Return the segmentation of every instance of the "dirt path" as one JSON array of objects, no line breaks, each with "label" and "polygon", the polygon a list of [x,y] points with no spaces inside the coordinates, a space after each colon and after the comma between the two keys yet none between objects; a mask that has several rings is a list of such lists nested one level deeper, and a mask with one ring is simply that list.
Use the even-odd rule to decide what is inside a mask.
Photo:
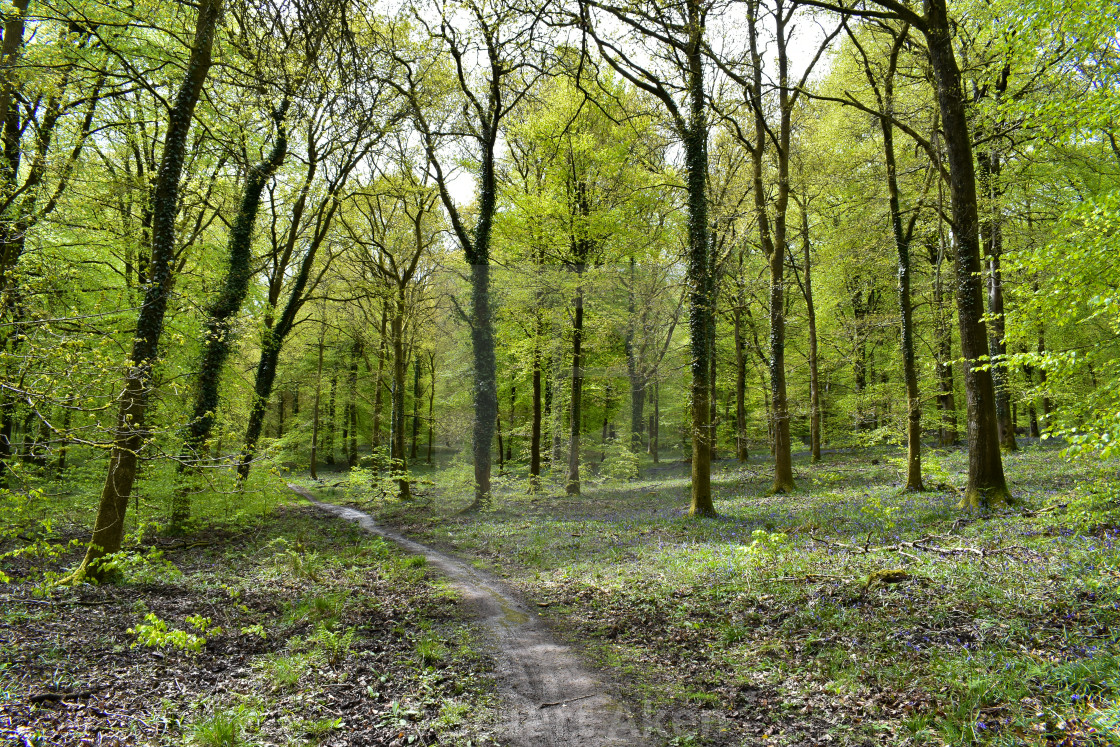
[{"label": "dirt path", "polygon": [[607,747],[617,745],[638,746],[650,743],[625,707],[608,694],[605,684],[568,645],[557,641],[544,622],[496,578],[462,561],[414,541],[373,521],[372,517],[356,509],[318,502],[308,491],[289,484],[289,488],[324,511],[357,523],[365,530],[385,538],[409,552],[423,555],[429,563],[443,573],[472,608],[493,637],[499,663],[496,679],[503,702],[500,715],[503,744],[537,747],[579,745]]}]

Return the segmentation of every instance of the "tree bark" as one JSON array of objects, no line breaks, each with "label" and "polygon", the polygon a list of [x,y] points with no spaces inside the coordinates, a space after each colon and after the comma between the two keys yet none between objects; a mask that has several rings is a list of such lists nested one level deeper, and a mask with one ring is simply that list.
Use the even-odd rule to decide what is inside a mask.
[{"label": "tree bark", "polygon": [[310,475],[312,479],[318,479],[317,469],[318,465],[318,444],[320,425],[320,414],[321,392],[322,373],[324,353],[325,329],[326,329],[325,320],[321,320],[321,326],[318,347],[316,386],[313,410],[313,429],[311,442],[310,465]]},{"label": "tree bark", "polygon": [[630,385],[630,436],[628,447],[636,454],[644,447],[644,437],[645,424],[644,407],[646,396],[646,383],[642,368],[643,361],[639,360],[639,353],[635,338],[639,319],[635,299],[636,269],[635,258],[631,255],[629,263],[628,315],[625,349],[627,360],[627,372]]},{"label": "tree bark", "polygon": [[921,461],[921,404],[914,346],[913,321],[913,307],[911,297],[911,273],[910,242],[917,215],[913,217],[908,230],[904,231],[894,143],[894,78],[898,57],[908,27],[904,27],[891,49],[890,60],[884,82],[883,104],[886,110],[880,120],[882,130],[892,232],[898,256],[898,296],[901,322],[900,339],[907,399],[907,480],[904,490],[923,491]]},{"label": "tree bark", "polygon": [[495,420],[498,460],[499,474],[504,474],[505,469],[504,448],[504,443],[501,425],[500,413],[498,413]]},{"label": "tree bark", "polygon": [[771,493],[786,493],[793,490],[792,455],[785,369],[785,310],[784,277],[786,237],[786,215],[789,193],[788,162],[791,119],[788,103],[787,78],[788,61],[785,51],[784,24],[780,17],[777,37],[779,42],[778,54],[780,91],[780,118],[777,149],[778,183],[773,228],[766,207],[762,176],[765,146],[770,137],[763,108],[762,59],[758,47],[758,24],[757,13],[752,12],[748,24],[749,40],[753,64],[752,97],[755,120],[754,147],[752,157],[754,203],[761,245],[768,260],[770,275],[770,355],[769,359],[771,440],[774,457],[774,478]]},{"label": "tree bark", "polygon": [[567,479],[565,488],[568,495],[580,495],[580,457],[581,443],[583,370],[582,349],[583,318],[584,314],[582,277],[584,265],[580,264],[576,267],[577,279],[572,337],[572,359],[569,446]]},{"label": "tree bark", "polygon": [[707,182],[708,174],[708,133],[703,68],[703,15],[700,0],[687,0],[687,28],[688,38],[685,54],[687,65],[686,89],[688,100],[688,122],[682,133],[686,167],[686,184],[688,208],[688,243],[687,272],[689,307],[692,430],[691,498],[689,516],[715,516],[710,477],[713,439],[710,404],[712,380],[710,363],[714,334],[712,267],[710,261]]},{"label": "tree bark", "polygon": [[375,383],[372,440],[372,447],[375,449],[381,446],[381,419],[383,404],[384,376],[384,369],[387,345],[387,316],[388,302],[383,300],[381,312],[378,352],[378,363]]},{"label": "tree bark", "polygon": [[987,353],[987,335],[984,320],[984,294],[982,289],[978,213],[975,171],[961,76],[954,53],[945,0],[925,0],[925,34],[931,62],[938,84],[937,91],[949,168],[954,233],[958,240],[956,267],[958,323],[965,369],[965,380],[968,410],[969,476],[961,507],[989,508],[1014,502],[1005,481],[1000,450],[991,371],[978,368],[977,364]]},{"label": "tree bark", "polygon": [[532,368],[532,408],[530,442],[530,491],[534,492],[539,489],[541,464],[542,389],[541,352],[541,331],[540,319],[538,315],[534,341]]},{"label": "tree bark", "polygon": [[412,420],[412,431],[410,451],[410,459],[416,460],[417,456],[418,443],[420,420],[419,408],[422,397],[420,372],[421,358],[418,350],[413,354],[414,382],[414,390]]},{"label": "tree bark", "polygon": [[433,462],[434,413],[434,406],[436,379],[436,370],[435,365],[436,353],[433,351],[428,354],[429,360],[430,383],[429,390],[428,425],[426,463],[431,466]]},{"label": "tree bark", "polygon": [[1012,410],[1008,387],[1009,372],[1006,364],[1005,309],[1001,266],[1002,248],[1002,187],[1000,181],[1002,166],[999,151],[992,150],[979,156],[980,183],[984,188],[988,202],[986,219],[981,227],[981,233],[986,239],[989,268],[987,280],[989,317],[991,321],[989,331],[988,346],[995,397],[995,405],[1000,445],[1005,452],[1018,450],[1012,418]]},{"label": "tree bark", "polygon": [[821,461],[821,416],[819,374],[818,341],[816,323],[816,313],[813,292],[811,247],[807,209],[808,205],[804,204],[801,210],[802,245],[804,268],[804,296],[806,301],[809,342],[810,404],[810,440],[811,462],[815,463]]},{"label": "tree bark", "polygon": [[184,79],[169,112],[163,152],[153,199],[153,227],[151,245],[151,273],[138,316],[129,365],[125,378],[107,473],[90,542],[81,565],[71,578],[79,581],[86,576],[100,578],[103,574],[98,561],[120,550],[128,501],[136,477],[139,454],[147,437],[146,418],[151,390],[152,369],[156,362],[167,304],[173,283],[172,264],[176,249],[175,223],[179,207],[180,182],[188,136],[195,108],[210,70],[213,45],[221,9],[221,0],[202,0],[199,7],[191,52]]},{"label": "tree bark", "polygon": [[363,345],[361,339],[357,337],[353,340],[348,380],[349,445],[348,443],[347,461],[350,468],[356,467],[358,460],[358,419],[357,396],[358,365],[363,353]]},{"label": "tree bark", "polygon": [[404,399],[406,367],[404,337],[404,330],[406,306],[405,289],[398,288],[390,323],[390,332],[393,357],[393,374],[391,402],[391,420],[390,457],[393,471],[401,475],[398,481],[398,499],[407,500],[411,498],[409,482],[406,476],[407,466],[405,451],[405,428]]},{"label": "tree bark", "polygon": [[513,434],[515,427],[516,386],[511,381],[510,398],[510,410],[508,432],[509,434],[506,443],[505,461],[512,462],[513,444]]},{"label": "tree bark", "polygon": [[[201,462],[216,421],[220,398],[221,375],[234,343],[232,321],[242,308],[252,274],[252,239],[264,187],[282,164],[287,152],[287,134],[283,122],[289,103],[284,99],[273,116],[277,129],[276,140],[271,151],[263,161],[249,169],[238,211],[232,224],[228,245],[228,265],[221,292],[208,312],[193,408],[187,436],[183,445],[178,469],[181,474],[189,461]],[[176,490],[173,502],[170,526],[181,528],[190,517],[190,493],[185,490]]]},{"label": "tree bark", "polygon": [[324,432],[324,443],[323,450],[325,455],[324,462],[330,466],[335,466],[335,435],[337,427],[336,409],[337,399],[338,369],[336,364],[332,369],[327,411],[327,426]]}]

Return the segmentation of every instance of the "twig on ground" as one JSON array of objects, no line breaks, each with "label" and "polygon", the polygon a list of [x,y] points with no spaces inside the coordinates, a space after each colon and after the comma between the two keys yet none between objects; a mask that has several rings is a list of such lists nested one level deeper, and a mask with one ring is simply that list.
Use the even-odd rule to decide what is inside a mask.
[{"label": "twig on ground", "polygon": [[863,554],[868,554],[876,552],[897,552],[918,561],[918,556],[904,552],[903,548],[921,550],[949,556],[964,555],[974,555],[984,559],[990,553],[1000,552],[999,550],[993,551],[970,547],[941,547],[936,545],[928,544],[929,540],[937,539],[937,535],[928,535],[914,541],[903,541],[893,545],[886,545],[873,547],[869,545],[861,546],[829,540],[810,535],[811,540],[831,546]]},{"label": "twig on ground", "polygon": [[544,708],[558,706],[594,697],[600,694],[598,693],[593,693],[585,695],[555,702],[548,702],[540,704],[539,708],[542,709]]}]

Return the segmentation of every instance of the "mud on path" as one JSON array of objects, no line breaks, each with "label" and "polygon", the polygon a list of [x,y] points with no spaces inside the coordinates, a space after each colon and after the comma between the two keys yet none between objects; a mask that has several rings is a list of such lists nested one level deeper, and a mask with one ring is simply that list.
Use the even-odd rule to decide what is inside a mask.
[{"label": "mud on path", "polygon": [[572,745],[636,747],[650,743],[624,705],[610,695],[605,682],[583,662],[571,647],[555,639],[545,622],[493,576],[451,556],[414,541],[375,522],[371,516],[356,509],[320,502],[304,489],[289,484],[289,488],[325,512],[355,523],[410,552],[424,556],[429,564],[444,574],[486,627],[494,643],[498,669],[495,674],[502,702],[500,730],[503,744],[538,747]]}]

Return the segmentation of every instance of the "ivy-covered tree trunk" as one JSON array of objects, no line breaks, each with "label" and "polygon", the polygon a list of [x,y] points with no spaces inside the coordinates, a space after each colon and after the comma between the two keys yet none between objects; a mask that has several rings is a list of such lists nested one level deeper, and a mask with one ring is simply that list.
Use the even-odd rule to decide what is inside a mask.
[{"label": "ivy-covered tree trunk", "polygon": [[887,115],[881,118],[892,230],[898,256],[898,295],[901,323],[900,340],[907,397],[908,426],[907,431],[907,481],[904,489],[908,491],[920,491],[924,489],[922,478],[921,459],[921,405],[914,347],[913,314],[911,291],[910,233],[903,228],[893,135],[893,77],[897,52],[900,45],[892,50],[892,57],[885,88]]},{"label": "ivy-covered tree trunk", "polygon": [[[473,426],[472,441],[476,490],[474,504],[480,506],[489,505],[490,500],[492,459],[491,450],[497,413],[496,368],[493,323],[489,296],[490,274],[488,243],[490,228],[486,225],[487,249],[484,263],[472,263],[471,272],[471,331],[475,370],[475,421]],[[492,220],[493,209],[491,205],[490,216]]]},{"label": "ivy-covered tree trunk", "polygon": [[955,56],[945,0],[926,0],[925,33],[932,67],[936,77],[939,107],[945,136],[944,141],[949,166],[954,234],[957,238],[956,274],[958,322],[965,369],[965,380],[968,410],[969,470],[968,483],[960,506],[987,508],[1013,502],[1005,481],[1000,450],[993,381],[990,371],[976,365],[988,352],[986,325],[984,321],[984,295],[982,287],[976,178],[961,77]]},{"label": "ivy-covered tree trunk", "polygon": [[578,264],[576,271],[578,280],[575,297],[572,333],[572,364],[571,371],[568,469],[565,490],[568,495],[579,495],[581,490],[580,479],[583,367],[582,341],[584,312],[582,275],[584,266]]},{"label": "ivy-covered tree trunk", "polygon": [[[265,159],[249,169],[239,206],[230,231],[228,247],[228,264],[221,291],[208,311],[192,415],[180,457],[179,471],[183,472],[188,464],[200,462],[216,422],[219,403],[221,375],[234,343],[231,321],[240,311],[245,299],[252,274],[252,238],[264,186],[284,161],[287,149],[287,137],[283,121],[289,104],[285,99],[273,115],[277,126],[276,142]],[[190,491],[180,490],[175,493],[171,516],[171,526],[182,526],[190,517]]]},{"label": "ivy-covered tree trunk", "polygon": [[[276,375],[282,347],[296,320],[296,316],[304,303],[304,291],[309,281],[318,249],[325,235],[325,226],[330,225],[337,203],[318,218],[320,231],[312,240],[301,261],[280,317],[271,325],[266,323],[261,340],[261,352],[254,379],[254,387],[242,451],[239,457],[237,469],[240,480],[244,481],[249,475],[264,422]],[[336,375],[332,380],[332,390],[336,379]],[[326,463],[333,465],[333,458]]]},{"label": "ivy-covered tree trunk", "polygon": [[691,378],[690,401],[692,414],[691,427],[692,452],[690,516],[714,516],[716,512],[712,498],[710,478],[712,443],[712,424],[710,402],[712,381],[710,361],[714,331],[713,316],[713,281],[710,263],[707,182],[708,174],[708,134],[703,69],[703,24],[701,4],[698,0],[689,0],[687,7],[688,20],[687,66],[688,124],[683,136],[686,167],[686,185],[688,208],[688,238],[687,275],[689,302],[690,362]]},{"label": "ivy-covered tree trunk", "polygon": [[193,114],[211,66],[213,44],[221,11],[221,0],[202,0],[199,5],[191,52],[184,77],[169,112],[162,156],[152,203],[153,217],[150,275],[140,310],[120,403],[105,483],[101,495],[92,535],[83,563],[71,578],[77,581],[87,575],[96,578],[102,575],[97,561],[120,550],[128,502],[136,475],[139,455],[147,436],[146,418],[151,390],[152,370],[157,358],[167,304],[173,283],[172,263],[177,249],[175,225],[179,207],[180,182]]}]

